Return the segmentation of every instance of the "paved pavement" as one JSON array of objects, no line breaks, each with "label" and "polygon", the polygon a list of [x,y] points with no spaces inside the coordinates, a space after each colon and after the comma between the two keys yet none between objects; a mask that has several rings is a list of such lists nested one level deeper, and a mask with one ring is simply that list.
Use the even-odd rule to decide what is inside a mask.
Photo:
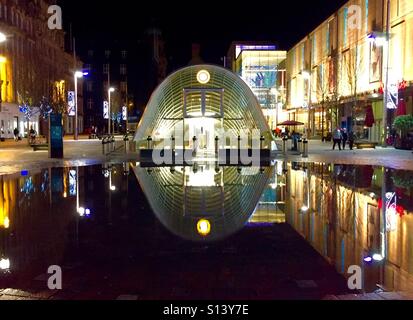
[{"label": "paved pavement", "polygon": [[[277,154],[277,159],[283,159],[285,158],[290,161],[315,162],[338,163],[343,164],[372,165],[383,166],[396,169],[413,170],[413,155],[412,151],[402,150],[397,150],[393,148],[384,148],[378,147],[375,149],[365,149],[359,150],[355,149],[352,151],[348,149],[341,151],[338,150],[332,151],[332,143],[327,142],[323,144],[321,141],[309,140],[309,158],[304,158],[296,152],[289,151],[285,157],[280,150]],[[277,141],[277,145],[281,151],[282,141]],[[287,146],[290,148],[291,141],[289,141]]]},{"label": "paved pavement", "polygon": [[[126,153],[122,148],[124,144],[121,136],[117,138],[116,146],[119,150],[108,155],[103,155],[102,150],[102,143],[98,140],[90,140],[82,136],[80,141],[74,141],[69,139],[65,139],[64,144],[64,160],[53,159],[49,159],[47,151],[34,151],[28,146],[27,141],[16,142],[12,141],[0,142],[0,174],[15,172],[24,169],[28,169],[51,166],[76,165],[88,165],[105,162],[116,162],[137,161],[139,156],[135,153]],[[289,152],[284,156],[281,151],[277,152],[276,159],[287,159],[288,161],[309,162],[321,162],[347,164],[370,165],[380,165],[396,169],[413,170],[413,155],[411,151],[399,150],[392,148],[384,148],[356,150],[332,151],[332,143],[323,143],[319,141],[309,141],[309,158],[304,158],[296,152]],[[280,150],[282,145],[282,141],[276,141]]]}]

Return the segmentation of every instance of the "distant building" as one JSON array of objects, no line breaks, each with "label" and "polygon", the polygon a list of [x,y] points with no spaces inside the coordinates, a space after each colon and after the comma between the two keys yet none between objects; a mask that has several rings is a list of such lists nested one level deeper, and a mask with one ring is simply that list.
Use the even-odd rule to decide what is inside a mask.
[{"label": "distant building", "polygon": [[[0,32],[7,36],[6,41],[0,44],[0,134],[5,138],[12,138],[14,129],[18,128],[21,135],[26,135],[31,126],[39,133],[48,135],[48,123],[39,114],[38,109],[34,109],[31,117],[27,117],[21,112],[19,107],[23,101],[28,101],[34,106],[39,104],[43,97],[49,100],[55,108],[59,108],[59,112],[64,112],[67,107],[67,92],[74,89],[73,72],[76,67],[74,58],[72,54],[65,52],[64,30],[50,30],[47,23],[49,16],[47,12],[49,6],[56,2],[51,0],[27,1],[22,1],[0,0]],[[82,109],[83,101],[81,93],[78,100],[79,114],[79,128],[82,132]],[[73,120],[65,116],[66,131]]]},{"label": "distant building", "polygon": [[115,92],[111,94],[111,117],[115,119],[113,126],[116,131],[124,132],[126,127],[126,121],[122,116],[123,107],[127,107],[129,117],[133,112],[135,103],[133,90],[131,90],[130,79],[134,80],[135,74],[133,67],[133,59],[135,59],[135,52],[136,48],[132,45],[124,45],[117,41],[104,43],[97,41],[91,43],[87,49],[80,52],[84,65],[83,69],[89,73],[84,82],[85,112],[85,126],[88,130],[96,126],[100,132],[107,132],[107,128],[108,120],[104,118],[103,111],[104,102],[108,100],[108,91],[111,87],[115,88]]},{"label": "distant building", "polygon": [[233,42],[228,52],[226,65],[242,78],[249,86],[252,90],[257,98],[262,108],[264,114],[271,129],[275,129],[279,123],[285,120],[286,116],[284,110],[286,99],[286,73],[285,64],[287,52],[278,50],[274,43],[264,42]]}]

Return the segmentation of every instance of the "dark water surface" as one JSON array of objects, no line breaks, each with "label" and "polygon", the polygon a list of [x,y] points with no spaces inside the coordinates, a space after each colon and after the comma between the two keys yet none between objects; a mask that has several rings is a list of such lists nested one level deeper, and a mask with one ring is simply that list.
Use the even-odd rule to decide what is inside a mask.
[{"label": "dark water surface", "polygon": [[[0,291],[8,288],[21,290],[34,297],[60,299],[115,299],[121,295],[134,295],[141,299],[318,299],[328,294],[349,293],[346,280],[348,268],[354,265],[360,266],[364,274],[365,291],[371,292],[381,287],[391,291],[413,290],[413,172],[388,170],[383,167],[275,162],[273,166],[258,168],[219,167],[212,163],[198,164],[192,167],[143,168],[134,163],[98,166],[47,169],[0,176]],[[63,270],[63,290],[51,292],[47,287],[47,268],[58,264]],[[383,213],[383,196],[387,210]]]}]

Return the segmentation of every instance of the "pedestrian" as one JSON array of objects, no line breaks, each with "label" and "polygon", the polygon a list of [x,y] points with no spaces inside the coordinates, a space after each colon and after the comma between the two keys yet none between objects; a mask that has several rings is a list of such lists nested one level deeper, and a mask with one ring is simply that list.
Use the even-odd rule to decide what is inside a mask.
[{"label": "pedestrian", "polygon": [[348,135],[347,130],[346,128],[343,128],[341,134],[342,132],[342,140],[343,150],[345,150],[348,139]]},{"label": "pedestrian", "polygon": [[36,132],[31,125],[29,133],[29,142],[30,144],[34,144],[36,140]]},{"label": "pedestrian", "polygon": [[341,152],[341,148],[342,134],[340,128],[337,127],[335,131],[334,131],[332,135],[333,137],[333,149],[334,151],[337,144]]},{"label": "pedestrian", "polygon": [[19,132],[18,128],[15,128],[14,131],[14,140],[17,141],[19,140]]},{"label": "pedestrian", "polygon": [[350,131],[348,135],[348,138],[350,150],[353,150],[355,139],[355,135],[353,131]]}]

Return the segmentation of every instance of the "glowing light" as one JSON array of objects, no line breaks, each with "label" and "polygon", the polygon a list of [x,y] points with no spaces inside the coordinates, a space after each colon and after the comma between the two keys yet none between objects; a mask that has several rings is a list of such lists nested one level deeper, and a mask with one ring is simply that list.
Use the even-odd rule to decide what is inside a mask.
[{"label": "glowing light", "polygon": [[379,96],[379,94],[375,93],[371,96],[374,98],[378,98]]},{"label": "glowing light", "polygon": [[380,254],[374,254],[372,258],[373,258],[374,261],[380,262],[384,260],[384,257]]},{"label": "glowing light", "polygon": [[309,72],[305,71],[303,72],[302,73],[303,78],[307,80],[311,79],[311,74]]},{"label": "glowing light", "polygon": [[309,209],[307,205],[306,207],[305,205],[301,207],[301,211],[304,212],[308,212]]},{"label": "glowing light", "polygon": [[10,260],[8,259],[1,259],[0,262],[0,270],[6,270],[10,269]]},{"label": "glowing light", "polygon": [[85,215],[88,216],[92,215],[91,214],[91,210],[90,209],[86,209],[85,211]]},{"label": "glowing light", "polygon": [[116,191],[116,186],[112,186],[114,185],[110,186],[110,190],[112,191]]},{"label": "glowing light", "polygon": [[201,84],[206,84],[210,81],[211,77],[209,72],[206,70],[202,70],[198,72],[197,77],[197,81]]},{"label": "glowing light", "polygon": [[0,43],[2,43],[6,41],[7,41],[7,37],[4,33],[0,32]]},{"label": "glowing light", "polygon": [[7,58],[3,56],[0,56],[0,63],[3,64],[7,62]]},{"label": "glowing light", "polygon": [[78,78],[83,78],[84,74],[84,73],[80,71],[76,71],[75,73],[75,77]]},{"label": "glowing light", "polygon": [[85,214],[85,210],[86,212],[85,208],[81,207],[78,209],[78,212],[79,216],[83,217]]},{"label": "glowing light", "polygon": [[63,198],[67,198],[67,192],[64,192],[63,194]]},{"label": "glowing light", "polygon": [[209,221],[204,219],[201,219],[197,224],[197,229],[198,233],[202,236],[207,236],[210,234],[211,230],[211,225]]},{"label": "glowing light", "polygon": [[368,263],[372,262],[373,258],[372,260],[372,257],[368,256],[369,257],[365,257],[364,260],[363,258],[364,262]]},{"label": "glowing light", "polygon": [[110,87],[108,91],[110,92],[108,93],[112,93],[115,92],[115,88],[111,87],[111,89]]},{"label": "glowing light", "polygon": [[10,221],[8,217],[5,217],[3,223],[4,228],[8,229],[10,226]]}]

